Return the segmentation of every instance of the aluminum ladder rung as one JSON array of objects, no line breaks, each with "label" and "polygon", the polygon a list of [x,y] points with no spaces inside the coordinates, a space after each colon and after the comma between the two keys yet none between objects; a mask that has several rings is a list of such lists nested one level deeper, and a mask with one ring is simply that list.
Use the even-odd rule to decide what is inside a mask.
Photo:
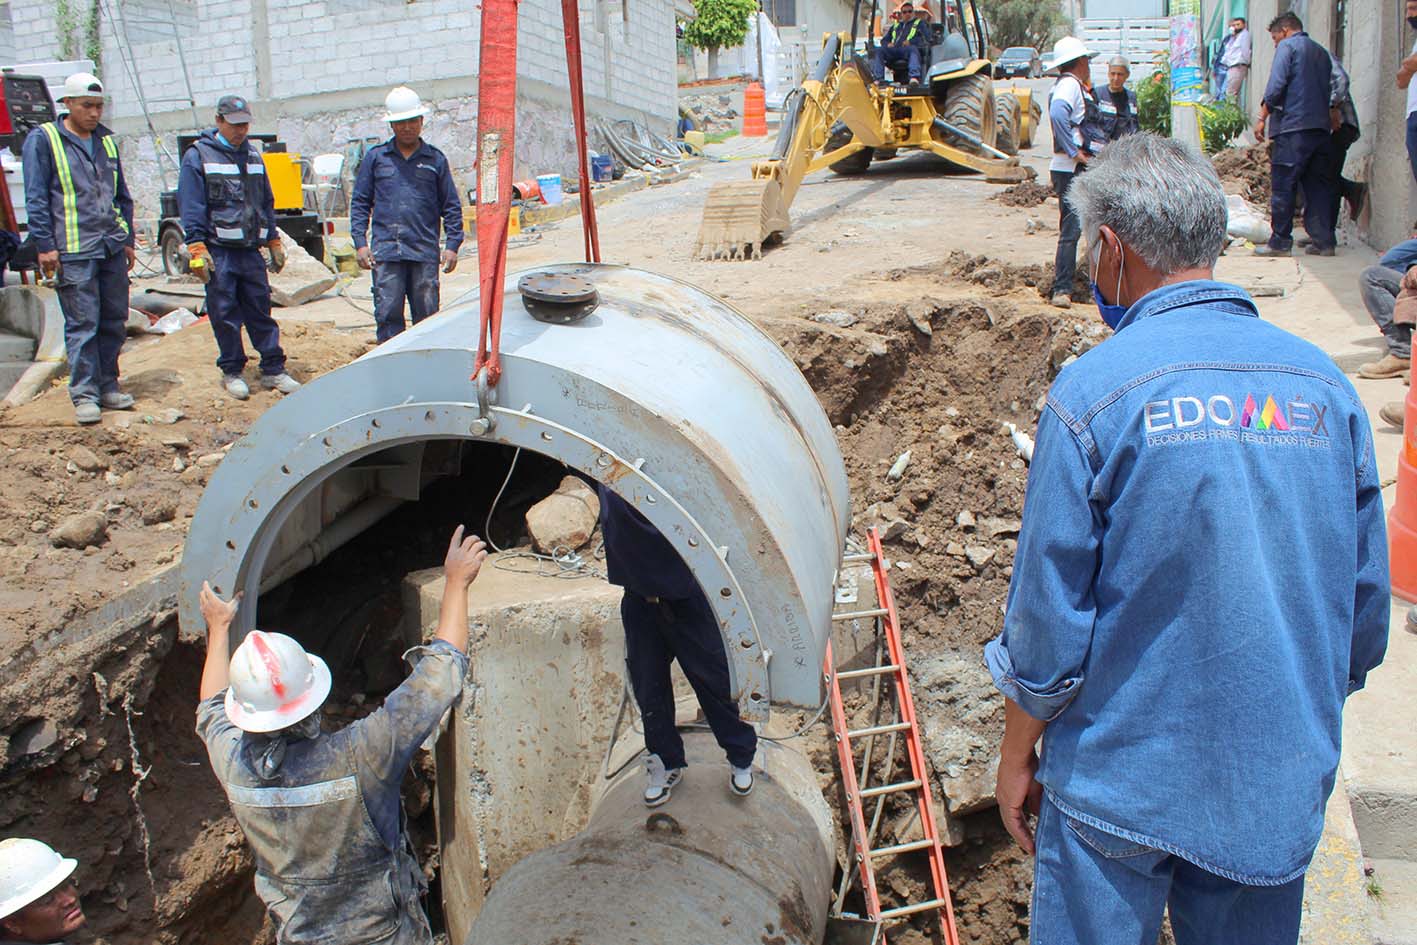
[{"label": "aluminum ladder rung", "polygon": [[837,672],[836,675],[839,680],[846,680],[889,673],[897,671],[899,667],[893,664],[885,665],[855,670],[841,672]]},{"label": "aluminum ladder rung", "polygon": [[836,622],[858,619],[871,618],[883,616],[888,612],[886,608],[875,608],[861,611],[837,613],[832,615],[832,620]]},{"label": "aluminum ladder rung", "polygon": [[849,730],[846,734],[848,739],[908,730],[912,725],[908,722],[900,722],[891,724],[883,725],[857,730]]},{"label": "aluminum ladder rung", "polygon": [[888,856],[893,856],[917,850],[932,848],[936,845],[936,841],[928,839],[923,839],[918,841],[914,841],[871,850],[869,855],[873,858]]},{"label": "aluminum ladder rung", "polygon": [[923,785],[919,779],[912,780],[863,789],[858,794],[863,800],[885,794],[918,789]]},{"label": "aluminum ladder rung", "polygon": [[941,909],[947,904],[943,898],[937,898],[931,900],[899,907],[883,911],[879,917],[879,921],[886,921],[933,909]]}]

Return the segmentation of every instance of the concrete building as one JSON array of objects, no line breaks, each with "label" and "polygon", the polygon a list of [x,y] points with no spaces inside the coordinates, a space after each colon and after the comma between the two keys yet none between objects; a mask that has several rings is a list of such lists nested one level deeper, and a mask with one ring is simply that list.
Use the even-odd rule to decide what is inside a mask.
[{"label": "concrete building", "polygon": [[[379,120],[384,96],[393,85],[410,84],[435,108],[424,136],[447,153],[459,183],[466,191],[474,162],[480,14],[477,5],[455,0],[109,0],[100,26],[101,74],[112,97],[109,121],[123,138],[124,158],[140,212],[154,212],[162,185],[175,186],[174,165],[162,155],[175,152],[175,134],[210,125],[216,101],[223,93],[244,93],[253,102],[256,131],[272,131],[302,155],[344,150],[348,142],[389,136],[388,126]],[[594,114],[640,119],[663,132],[677,117],[673,0],[581,0],[584,71],[589,110]],[[518,42],[518,175],[569,171],[573,165],[573,140],[560,4],[553,0],[521,0]],[[0,46],[8,24],[16,60],[64,59],[51,0],[11,0],[0,4]],[[150,135],[139,98],[146,101],[157,136]]]},{"label": "concrete building", "polygon": [[1345,176],[1370,183],[1368,219],[1360,222],[1360,230],[1371,245],[1384,248],[1412,234],[1417,193],[1405,148],[1406,93],[1393,85],[1398,64],[1410,52],[1417,34],[1404,23],[1402,3],[1394,0],[1250,0],[1249,19],[1254,38],[1249,108],[1256,110],[1273,61],[1274,47],[1264,29],[1272,18],[1290,8],[1300,16],[1310,37],[1330,49],[1344,64],[1352,80],[1352,94],[1359,117],[1362,137],[1349,151]]}]

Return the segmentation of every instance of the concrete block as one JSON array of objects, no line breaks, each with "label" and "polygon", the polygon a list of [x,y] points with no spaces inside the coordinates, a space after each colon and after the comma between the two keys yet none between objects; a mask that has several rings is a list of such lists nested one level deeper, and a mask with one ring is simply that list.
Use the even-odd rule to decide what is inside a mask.
[{"label": "concrete block", "polygon": [[7,395],[21,377],[30,366],[29,362],[5,362],[0,364],[0,397]]},{"label": "concrete block", "polygon": [[[567,580],[504,570],[497,563],[525,564],[494,555],[484,567],[469,596],[470,668],[463,699],[454,710],[447,735],[438,744],[439,829],[443,840],[443,885],[448,914],[473,916],[482,900],[482,861],[492,882],[525,855],[573,835],[584,824],[622,691],[623,633],[619,620],[620,590],[594,578]],[[412,573],[404,585],[405,612],[413,623],[405,630],[413,639],[435,628],[443,586],[440,570]]]}]

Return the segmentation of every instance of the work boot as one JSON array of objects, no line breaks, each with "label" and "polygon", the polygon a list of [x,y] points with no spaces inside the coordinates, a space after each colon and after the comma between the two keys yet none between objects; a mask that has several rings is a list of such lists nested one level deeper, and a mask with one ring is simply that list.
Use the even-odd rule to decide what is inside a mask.
[{"label": "work boot", "polygon": [[1388,353],[1377,361],[1365,363],[1359,367],[1358,374],[1361,378],[1372,379],[1383,379],[1397,377],[1407,374],[1410,370],[1410,358],[1400,358]]},{"label": "work boot", "polygon": [[1050,301],[1053,306],[1060,308],[1067,309],[1071,307],[1071,300],[1070,295],[1064,292],[1055,292],[1052,296]]},{"label": "work boot", "polygon": [[1336,255],[1336,247],[1319,247],[1315,244],[1311,244],[1306,247],[1305,252],[1308,255],[1331,257]]},{"label": "work boot", "polygon": [[90,425],[99,423],[101,419],[101,410],[99,404],[93,401],[83,401],[75,404],[75,417],[78,424],[83,425]]},{"label": "work boot", "polygon": [[289,394],[300,388],[301,384],[287,373],[282,373],[274,375],[262,375],[261,385],[267,389],[273,389],[283,394]]},{"label": "work boot", "polygon": [[1404,428],[1405,412],[1405,404],[1400,401],[1385,403],[1379,410],[1379,416],[1383,421],[1400,430]]},{"label": "work boot", "polygon": [[754,783],[751,765],[746,767],[731,766],[731,772],[729,786],[733,794],[739,796],[746,796],[751,793]]},{"label": "work boot", "polygon": [[684,768],[666,769],[661,758],[656,754],[648,754],[646,764],[648,781],[643,796],[645,805],[649,807],[657,807],[669,801],[673,788],[682,778]]},{"label": "work boot", "polygon": [[248,385],[240,375],[228,375],[223,375],[222,386],[229,395],[235,399],[244,401],[249,398],[250,392]]},{"label": "work boot", "polygon": [[1253,253],[1255,256],[1268,257],[1288,257],[1292,256],[1292,247],[1288,247],[1281,249],[1267,243],[1256,246]]},{"label": "work boot", "polygon": [[101,394],[99,403],[102,409],[119,410],[128,410],[133,408],[135,401],[133,396],[121,391],[110,391]]}]

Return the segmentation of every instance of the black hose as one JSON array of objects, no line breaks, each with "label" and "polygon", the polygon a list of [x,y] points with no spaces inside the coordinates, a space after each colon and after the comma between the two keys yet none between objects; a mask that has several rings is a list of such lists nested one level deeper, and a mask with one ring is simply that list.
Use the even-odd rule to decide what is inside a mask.
[{"label": "black hose", "polygon": [[785,101],[782,119],[780,123],[779,132],[770,160],[781,160],[785,159],[796,131],[805,102],[805,93],[800,87],[792,90]]}]

